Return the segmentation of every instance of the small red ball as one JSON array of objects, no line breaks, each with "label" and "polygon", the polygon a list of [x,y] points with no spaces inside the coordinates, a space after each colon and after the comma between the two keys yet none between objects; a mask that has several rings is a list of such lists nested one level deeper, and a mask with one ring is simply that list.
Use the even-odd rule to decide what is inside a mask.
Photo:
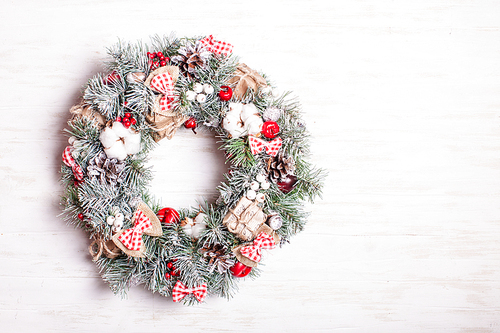
[{"label": "small red ball", "polygon": [[160,221],[166,224],[175,223],[180,221],[180,217],[178,212],[175,209],[167,207],[158,211],[157,215]]},{"label": "small red ball", "polygon": [[163,56],[163,53],[161,52],[157,52],[157,56],[160,58],[164,57]]},{"label": "small red ball", "polygon": [[164,60],[168,62],[169,60],[170,62],[170,58],[169,57],[165,57],[165,59]]},{"label": "small red ball", "polygon": [[160,62],[160,66],[166,66],[166,61],[162,60]]},{"label": "small red ball", "polygon": [[172,262],[168,262],[167,264],[167,268],[172,269],[173,267],[173,263]]},{"label": "small red ball", "polygon": [[131,124],[129,120],[127,119],[126,118],[123,122],[123,126],[126,128],[129,128]]},{"label": "small red ball", "polygon": [[223,101],[228,101],[231,99],[232,95],[232,89],[228,86],[221,86],[221,90],[219,92],[219,98]]},{"label": "small red ball", "polygon": [[155,58],[154,57],[154,54],[149,52],[148,51],[147,56],[151,59]]},{"label": "small red ball", "polygon": [[125,118],[130,118],[131,116],[131,114],[129,113],[125,113]]},{"label": "small red ball", "polygon": [[130,121],[131,125],[135,125],[137,122],[135,118],[131,118]]},{"label": "small red ball", "polygon": [[115,121],[117,122],[121,122],[122,120],[122,118],[118,116],[119,117],[116,117]]},{"label": "small red ball", "polygon": [[231,273],[236,277],[244,277],[250,273],[252,269],[252,267],[247,266],[241,263],[242,262],[238,262],[230,268]]},{"label": "small red ball", "polygon": [[280,130],[279,126],[276,122],[272,121],[265,121],[262,127],[262,134],[267,138],[271,138],[271,139],[276,137]]},{"label": "small red ball", "polygon": [[297,177],[293,175],[289,175],[282,181],[278,181],[277,184],[279,189],[285,194],[291,192],[295,187],[297,181]]},{"label": "small red ball", "polygon": [[169,273],[165,273],[165,277],[167,280],[171,278],[171,275]]},{"label": "small red ball", "polygon": [[81,213],[79,213],[78,216],[79,219],[82,220],[84,219],[84,215]]}]

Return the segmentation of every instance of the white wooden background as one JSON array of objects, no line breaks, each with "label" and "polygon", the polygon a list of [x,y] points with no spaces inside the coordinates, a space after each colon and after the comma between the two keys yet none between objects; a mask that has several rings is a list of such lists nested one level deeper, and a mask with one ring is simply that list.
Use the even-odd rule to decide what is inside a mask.
[{"label": "white wooden background", "polygon": [[[2,0],[0,4],[0,322],[1,332],[244,332],[500,332],[500,2],[463,0],[389,1],[307,1],[303,0],[255,1],[112,1]],[[270,252],[260,279],[242,281],[239,293],[230,301],[210,297],[205,304],[189,308],[136,287],[125,301],[114,295],[101,280],[87,252],[88,240],[82,231],[73,229],[60,220],[58,171],[66,142],[62,134],[70,106],[75,103],[86,80],[101,70],[107,47],[118,41],[148,40],[151,35],[173,32],[180,36],[212,34],[235,45],[235,51],[250,67],[266,72],[281,89],[294,91],[303,104],[306,123],[312,134],[313,162],[329,171],[323,199],[308,208],[313,213],[305,230],[294,238],[289,246]],[[201,196],[212,197],[224,171],[223,158],[210,134],[183,130],[171,141],[163,143],[152,155],[155,173],[153,191],[169,207],[193,206]]]}]

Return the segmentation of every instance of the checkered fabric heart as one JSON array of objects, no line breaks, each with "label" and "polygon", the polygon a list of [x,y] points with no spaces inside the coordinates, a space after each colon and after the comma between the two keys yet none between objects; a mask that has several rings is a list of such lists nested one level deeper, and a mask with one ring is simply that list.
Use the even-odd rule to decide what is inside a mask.
[{"label": "checkered fabric heart", "polygon": [[226,56],[232,53],[233,47],[234,46],[230,44],[225,42],[219,41],[214,39],[213,35],[204,38],[200,40],[200,43],[208,49],[212,53],[221,55],[222,54]]},{"label": "checkered fabric heart", "polygon": [[207,291],[207,284],[205,283],[193,288],[189,288],[184,285],[179,279],[173,288],[172,293],[173,301],[178,302],[184,298],[188,294],[192,293],[199,302],[203,301],[206,295]]},{"label": "checkered fabric heart", "polygon": [[163,95],[160,101],[160,110],[165,112],[173,107],[174,97],[174,84],[172,76],[167,72],[154,76],[150,83],[150,87],[154,89]]},{"label": "checkered fabric heart", "polygon": [[267,234],[262,231],[254,241],[252,245],[245,246],[240,249],[240,254],[251,260],[256,262],[260,262],[261,258],[261,249],[275,249],[276,245],[273,237]]},{"label": "checkered fabric heart", "polygon": [[261,152],[265,149],[266,153],[271,156],[276,156],[278,152],[282,145],[282,140],[281,138],[277,138],[269,142],[263,140],[259,138],[253,136],[249,136],[249,142],[252,154],[255,155]]},{"label": "checkered fabric heart", "polygon": [[63,163],[69,167],[71,167],[75,178],[77,179],[75,180],[82,181],[83,179],[83,172],[82,168],[78,165],[72,156],[71,153],[73,151],[73,147],[71,146],[67,146],[64,151],[62,155],[62,159]]},{"label": "checkered fabric heart", "polygon": [[143,243],[142,238],[143,232],[149,229],[153,226],[150,220],[141,210],[137,210],[134,217],[134,225],[131,229],[126,229],[118,238],[123,244],[126,248],[133,251],[140,251]]}]

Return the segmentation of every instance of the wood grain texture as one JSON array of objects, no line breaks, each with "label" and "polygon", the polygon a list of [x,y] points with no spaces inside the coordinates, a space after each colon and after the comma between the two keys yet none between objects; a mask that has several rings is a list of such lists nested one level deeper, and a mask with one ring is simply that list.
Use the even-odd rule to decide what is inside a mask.
[{"label": "wood grain texture", "polygon": [[[500,332],[500,79],[500,4],[496,1],[449,0],[389,1],[214,1],[93,1],[3,1],[0,13],[0,114],[0,323],[4,332],[164,332],[272,332]],[[261,278],[240,283],[240,292],[229,302],[211,297],[203,305],[187,308],[137,287],[131,290],[126,301],[114,296],[101,280],[87,252],[88,239],[82,232],[67,226],[60,220],[58,171],[65,142],[62,133],[70,106],[75,103],[86,80],[102,69],[107,47],[121,39],[131,41],[174,31],[180,36],[213,34],[234,44],[236,53],[251,67],[266,72],[280,89],[293,91],[302,103],[308,128],[312,133],[313,162],[329,171],[323,199],[307,207],[312,213],[305,231],[293,238],[290,245],[270,252]],[[151,190],[168,206],[196,205],[196,199],[212,197],[225,169],[224,160],[209,132],[195,135],[184,129],[171,141],[165,142],[151,155],[156,177]]]}]

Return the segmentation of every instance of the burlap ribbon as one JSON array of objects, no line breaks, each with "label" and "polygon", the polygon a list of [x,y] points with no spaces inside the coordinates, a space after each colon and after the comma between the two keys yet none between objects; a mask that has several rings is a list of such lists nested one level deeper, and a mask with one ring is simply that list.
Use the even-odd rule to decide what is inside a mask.
[{"label": "burlap ribbon", "polygon": [[95,120],[100,127],[104,127],[106,123],[106,120],[104,116],[97,112],[93,110],[91,106],[87,105],[85,105],[83,101],[82,101],[77,104],[71,107],[70,112],[72,115],[72,120],[74,120],[81,117],[87,117],[87,118]]},{"label": "burlap ribbon", "polygon": [[122,252],[114,243],[112,240],[107,240],[107,241],[100,237],[96,237],[89,246],[89,252],[93,259],[93,261],[96,261],[103,255],[108,258],[113,259],[120,255]]},{"label": "burlap ribbon", "polygon": [[241,100],[246,92],[250,87],[253,91],[257,91],[258,87],[263,87],[267,86],[267,81],[256,71],[250,68],[244,63],[239,63],[234,75],[227,83],[231,85],[236,85],[233,89],[233,95],[236,99]]},{"label": "burlap ribbon", "polygon": [[[177,112],[173,112],[172,110],[161,110],[160,105],[161,95],[158,95],[154,103],[154,106],[150,113],[146,116],[150,128],[154,130],[153,139],[157,142],[164,138],[170,139],[173,137],[177,130],[189,117],[188,117]],[[150,87],[151,81],[157,75],[167,72],[171,75],[174,85],[177,80],[179,73],[179,66],[164,66],[152,71],[144,83],[146,86]]]}]

